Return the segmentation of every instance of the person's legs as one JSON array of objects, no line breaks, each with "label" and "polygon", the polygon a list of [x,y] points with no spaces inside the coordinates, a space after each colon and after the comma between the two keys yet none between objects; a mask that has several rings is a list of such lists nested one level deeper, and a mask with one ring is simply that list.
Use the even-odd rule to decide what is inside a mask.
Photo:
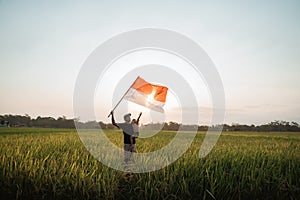
[{"label": "person's legs", "polygon": [[126,164],[129,160],[131,155],[130,148],[130,144],[124,144],[124,161]]},{"label": "person's legs", "polygon": [[134,156],[135,148],[135,144],[133,144],[131,148],[130,155],[130,160],[134,162]]}]

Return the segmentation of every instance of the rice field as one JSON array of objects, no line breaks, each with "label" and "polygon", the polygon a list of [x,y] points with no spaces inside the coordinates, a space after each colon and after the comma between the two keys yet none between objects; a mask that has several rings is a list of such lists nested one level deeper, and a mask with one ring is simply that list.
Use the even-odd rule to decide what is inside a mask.
[{"label": "rice field", "polygon": [[[179,159],[167,167],[154,172],[129,175],[126,173],[112,169],[102,164],[91,156],[85,148],[75,130],[69,129],[8,128],[0,128],[0,199],[7,199],[300,199],[300,133],[287,133],[223,132],[217,144],[208,156],[202,159],[197,156],[205,134],[204,132],[199,132],[188,151]],[[156,136],[146,139],[138,139],[137,152],[145,152],[152,151],[165,145],[171,140],[175,133],[170,131],[162,131]],[[121,148],[123,139],[121,132],[116,130],[107,130],[106,134],[108,138]]]}]

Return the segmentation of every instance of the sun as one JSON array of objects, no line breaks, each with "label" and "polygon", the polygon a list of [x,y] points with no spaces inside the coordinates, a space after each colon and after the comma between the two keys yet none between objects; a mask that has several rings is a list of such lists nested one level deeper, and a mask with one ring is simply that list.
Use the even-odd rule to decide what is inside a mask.
[{"label": "sun", "polygon": [[152,102],[154,99],[155,94],[156,90],[154,88],[153,91],[148,95],[147,96],[147,102]]}]

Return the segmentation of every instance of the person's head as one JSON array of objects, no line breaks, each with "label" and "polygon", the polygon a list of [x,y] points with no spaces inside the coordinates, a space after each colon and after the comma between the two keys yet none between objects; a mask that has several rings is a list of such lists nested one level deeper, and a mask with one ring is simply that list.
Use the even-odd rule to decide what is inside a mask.
[{"label": "person's head", "polygon": [[137,123],[137,120],[136,119],[132,119],[132,122],[130,123],[135,124]]},{"label": "person's head", "polygon": [[129,113],[127,114],[125,114],[124,117],[124,121],[128,123],[130,123],[131,119],[130,116],[131,118],[131,114]]}]

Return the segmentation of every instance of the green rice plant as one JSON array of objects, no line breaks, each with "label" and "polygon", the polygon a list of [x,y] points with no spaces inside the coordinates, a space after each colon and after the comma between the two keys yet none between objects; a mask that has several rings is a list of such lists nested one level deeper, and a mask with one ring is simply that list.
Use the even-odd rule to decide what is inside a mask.
[{"label": "green rice plant", "polygon": [[[216,145],[207,157],[200,159],[198,155],[205,133],[200,131],[196,136],[191,146],[183,156],[173,163],[163,169],[148,173],[134,174],[129,176],[125,173],[110,168],[97,161],[85,148],[75,130],[69,129],[6,128],[0,128],[0,199],[247,199],[251,198],[258,199],[299,199],[300,195],[300,133],[266,133],[224,132]],[[138,138],[137,152],[150,152],[165,146],[175,136],[176,132],[168,131],[163,131],[150,138]],[[105,132],[108,138],[119,147],[122,148],[122,133],[118,130],[107,130]]]}]

